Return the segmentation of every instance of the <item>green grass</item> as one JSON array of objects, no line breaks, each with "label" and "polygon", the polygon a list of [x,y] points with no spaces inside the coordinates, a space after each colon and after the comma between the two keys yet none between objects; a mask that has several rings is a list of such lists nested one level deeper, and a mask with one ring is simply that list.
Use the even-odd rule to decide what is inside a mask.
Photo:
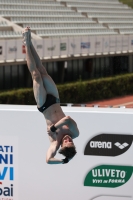
[{"label": "green grass", "polygon": [[129,6],[133,8],[133,0],[118,0],[121,2],[128,5]]}]

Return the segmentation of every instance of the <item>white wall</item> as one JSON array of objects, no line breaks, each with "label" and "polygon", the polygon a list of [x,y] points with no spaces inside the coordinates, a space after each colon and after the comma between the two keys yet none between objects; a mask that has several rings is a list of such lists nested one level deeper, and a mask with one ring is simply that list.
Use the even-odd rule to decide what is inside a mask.
[{"label": "white wall", "polygon": [[[1,176],[2,175],[4,167],[13,167],[14,173],[14,180],[9,180],[9,172],[6,173],[4,180],[0,180],[2,183],[0,186],[0,193],[5,187],[9,187],[13,183],[13,193],[12,200],[27,200],[31,199],[34,200],[41,199],[51,200],[55,199],[60,200],[90,200],[92,199],[103,200],[107,199],[112,200],[133,200],[133,192],[132,188],[133,184],[133,177],[130,178],[125,184],[115,188],[107,187],[94,187],[84,186],[84,180],[89,171],[98,166],[102,165],[125,166],[133,166],[133,145],[124,153],[116,157],[104,156],[90,156],[84,155],[84,150],[90,139],[97,135],[102,133],[111,134],[133,134],[133,110],[129,109],[115,108],[117,109],[109,108],[110,109],[105,108],[63,107],[63,109],[66,115],[70,115],[77,122],[80,132],[80,136],[74,141],[78,152],[74,159],[69,163],[65,165],[50,165],[46,164],[45,159],[46,152],[49,146],[49,141],[46,132],[46,124],[43,115],[37,111],[36,106],[20,106],[0,105],[0,146],[13,146],[13,164],[10,163],[6,164],[2,161],[0,165]],[[0,148],[0,153],[4,156],[6,152]],[[0,200],[6,197],[1,195],[0,195]],[[59,159],[61,155],[56,154]]]}]

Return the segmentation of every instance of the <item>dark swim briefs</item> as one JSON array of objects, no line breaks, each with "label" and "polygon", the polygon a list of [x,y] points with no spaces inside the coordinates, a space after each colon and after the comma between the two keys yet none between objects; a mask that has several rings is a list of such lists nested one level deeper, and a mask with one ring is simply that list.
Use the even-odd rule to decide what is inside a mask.
[{"label": "dark swim briefs", "polygon": [[46,100],[42,107],[39,108],[37,107],[39,111],[43,113],[44,109],[45,110],[52,105],[58,103],[60,103],[60,99],[53,96],[54,95],[48,94],[47,95]]}]

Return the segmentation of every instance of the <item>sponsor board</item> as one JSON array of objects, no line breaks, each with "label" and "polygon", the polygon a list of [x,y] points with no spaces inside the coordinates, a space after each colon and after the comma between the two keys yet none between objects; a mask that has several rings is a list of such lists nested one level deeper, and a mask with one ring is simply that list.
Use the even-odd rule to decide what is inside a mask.
[{"label": "sponsor board", "polygon": [[60,50],[62,51],[66,51],[66,43],[60,43]]},{"label": "sponsor board", "polygon": [[17,177],[17,173],[18,167],[17,163],[18,157],[17,152],[18,154],[18,146],[16,137],[2,137],[1,135],[0,140],[0,200],[18,200],[18,196]]},{"label": "sponsor board", "polygon": [[8,52],[9,53],[17,52],[17,47],[13,46],[15,47],[9,47]]},{"label": "sponsor board", "polygon": [[51,47],[49,47],[46,49],[49,51],[54,51],[56,46],[55,45]]},{"label": "sponsor board", "polygon": [[118,156],[124,153],[131,147],[132,143],[133,136],[132,135],[110,134],[99,134],[91,139],[87,144],[84,151],[84,155],[88,155],[105,156]]},{"label": "sponsor board", "polygon": [[84,182],[84,186],[101,187],[115,188],[123,185],[131,178],[133,170],[133,167],[131,166],[125,166],[107,165],[102,165],[98,166],[89,171],[89,172],[85,178]]},{"label": "sponsor board", "polygon": [[81,49],[89,49],[90,47],[90,42],[81,42]]}]

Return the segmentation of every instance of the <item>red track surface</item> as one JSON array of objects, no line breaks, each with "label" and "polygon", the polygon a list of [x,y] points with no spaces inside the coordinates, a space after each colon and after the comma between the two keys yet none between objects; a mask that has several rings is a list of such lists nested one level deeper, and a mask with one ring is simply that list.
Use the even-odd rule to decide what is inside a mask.
[{"label": "red track surface", "polygon": [[107,107],[109,106],[116,107],[116,108],[121,106],[125,106],[127,108],[133,108],[133,95],[129,95],[131,96],[127,96],[115,98],[107,100],[100,101],[96,101],[87,103],[85,103],[87,107],[91,107],[95,105],[98,105],[100,107]]}]

